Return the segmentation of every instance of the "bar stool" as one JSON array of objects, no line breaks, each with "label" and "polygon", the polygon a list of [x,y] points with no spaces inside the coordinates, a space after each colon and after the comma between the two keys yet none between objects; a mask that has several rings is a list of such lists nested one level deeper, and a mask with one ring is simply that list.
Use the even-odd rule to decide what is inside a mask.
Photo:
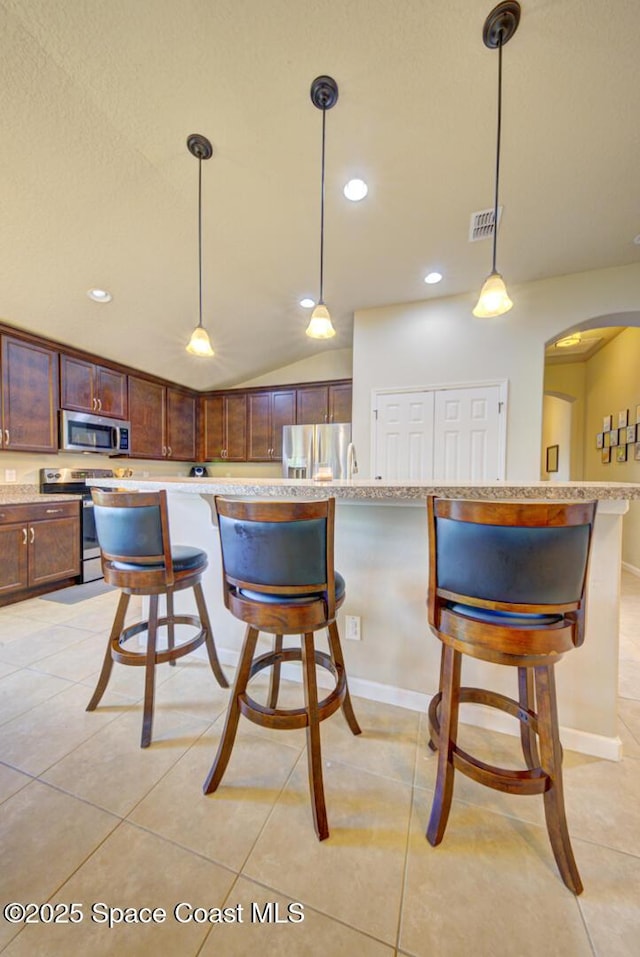
[{"label": "bar stool", "polygon": [[[514,794],[543,794],[546,823],[554,856],[564,883],[578,896],[583,888],[571,846],[564,807],[561,745],[559,739],[554,668],[564,653],[583,643],[585,627],[585,591],[596,502],[511,502],[451,500],[430,496],[427,503],[430,550],[428,620],[433,633],[442,643],[440,686],[428,709],[431,748],[438,751],[437,779],[426,839],[434,846],[442,842],[450,810],[455,769],[496,790]],[[478,760],[457,746],[458,705],[469,702],[497,708],[519,719],[526,770],[503,769]],[[518,701],[492,691],[461,686],[461,660],[463,655],[518,668]]]},{"label": "bar stool", "polygon": [[[207,567],[207,554],[192,546],[171,545],[166,492],[110,492],[92,489],[95,523],[105,581],[122,589],[98,683],[86,710],[93,711],[101,700],[110,678],[113,663],[145,667],[145,690],[141,747],[150,746],[152,728],[156,664],[165,662],[175,666],[175,661],[205,643],[212,670],[220,686],[229,686],[219,662],[200,580]],[[124,628],[124,623],[131,595],[150,596],[149,619]],[[175,615],[173,593],[192,587],[199,615]],[[196,634],[179,644],[175,643],[175,625],[188,625],[197,628]],[[139,651],[123,647],[128,640],[147,631],[147,650]],[[167,627],[167,650],[157,650],[157,631],[159,626]],[[166,596],[166,617],[158,618],[158,597],[161,593]]]},{"label": "bar stool", "polygon": [[[329,835],[323,783],[319,724],[341,707],[353,735],[362,733],[352,707],[335,615],[345,598],[345,581],[334,569],[333,556],[335,499],[316,501],[244,501],[216,496],[215,503],[218,517],[222,557],[224,603],[231,613],[247,625],[237,672],[219,748],[203,788],[205,794],[215,791],[223,778],[235,740],[240,714],[259,725],[277,729],[306,728],[308,771],[315,831],[321,841]],[[284,709],[277,707],[281,663],[301,660],[305,707]],[[267,706],[260,704],[246,691],[250,679],[267,667],[272,669]],[[335,687],[319,701],[315,666],[327,669],[335,678]],[[254,657],[258,635],[260,631],[275,634],[274,651]],[[318,629],[328,629],[329,654],[315,649],[314,634]],[[301,634],[301,647],[283,648],[283,635]]]}]

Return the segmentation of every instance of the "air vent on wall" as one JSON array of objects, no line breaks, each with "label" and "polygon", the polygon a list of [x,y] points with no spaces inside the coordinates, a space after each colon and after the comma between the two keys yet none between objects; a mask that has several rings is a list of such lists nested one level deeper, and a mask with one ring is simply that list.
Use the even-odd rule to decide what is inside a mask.
[{"label": "air vent on wall", "polygon": [[[493,237],[494,229],[494,208],[492,208],[472,213],[470,222],[469,235],[469,242],[474,242]],[[498,210],[498,227],[500,223],[503,207],[499,205]]]}]

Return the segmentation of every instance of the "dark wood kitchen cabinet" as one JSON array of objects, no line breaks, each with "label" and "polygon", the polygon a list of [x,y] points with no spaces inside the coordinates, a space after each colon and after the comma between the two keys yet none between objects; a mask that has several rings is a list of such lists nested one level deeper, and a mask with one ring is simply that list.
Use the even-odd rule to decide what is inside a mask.
[{"label": "dark wood kitchen cabinet", "polygon": [[53,350],[2,334],[0,345],[1,361],[0,448],[11,451],[58,452],[57,414],[58,410],[58,354]]},{"label": "dark wood kitchen cabinet", "polygon": [[247,461],[276,461],[282,459],[282,426],[296,424],[296,389],[248,393]]},{"label": "dark wood kitchen cabinet", "polygon": [[80,519],[80,501],[0,506],[0,605],[45,592],[62,583],[72,583],[80,574],[81,548]]},{"label": "dark wood kitchen cabinet", "polygon": [[243,392],[209,395],[203,399],[203,461],[221,460],[226,461],[246,461],[247,451],[247,395]]},{"label": "dark wood kitchen cabinet", "polygon": [[126,420],[127,416],[127,377],[124,373],[65,354],[60,355],[61,407],[64,409],[85,412]]},{"label": "dark wood kitchen cabinet", "polygon": [[351,380],[297,387],[297,424],[314,424],[328,422],[351,422],[352,416],[352,384]]},{"label": "dark wood kitchen cabinet", "polygon": [[196,461],[196,401],[194,395],[148,380],[129,376],[129,414],[131,426],[131,456],[139,458],[166,459],[177,461]]}]

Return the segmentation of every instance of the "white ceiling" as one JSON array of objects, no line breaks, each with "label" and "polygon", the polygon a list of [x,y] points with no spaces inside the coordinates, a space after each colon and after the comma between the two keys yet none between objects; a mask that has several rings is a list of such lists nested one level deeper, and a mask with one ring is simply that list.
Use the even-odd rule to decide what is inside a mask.
[{"label": "white ceiling", "polygon": [[[198,388],[232,385],[326,349],[350,347],[354,309],[467,292],[471,308],[490,265],[491,242],[467,243],[470,213],[493,205],[497,53],[484,47],[481,31],[492,0],[35,0],[0,0],[0,317],[5,321]],[[640,261],[640,201],[640,4],[633,0],[523,0],[520,28],[504,50],[503,142],[498,266],[511,287],[526,280]],[[327,116],[325,296],[339,334],[328,344],[306,339],[307,314],[297,300],[318,293],[321,115],[308,98],[312,79],[323,72],[336,77],[341,98]],[[183,348],[197,319],[197,161],[187,152],[186,137],[194,131],[210,137],[216,154],[203,167],[204,320],[217,351],[214,360],[189,357]],[[355,174],[369,181],[369,198],[355,205],[342,197],[342,184]],[[111,305],[93,304],[84,294],[93,285],[113,292]],[[446,277],[436,288],[423,284],[425,272],[438,268]]]}]

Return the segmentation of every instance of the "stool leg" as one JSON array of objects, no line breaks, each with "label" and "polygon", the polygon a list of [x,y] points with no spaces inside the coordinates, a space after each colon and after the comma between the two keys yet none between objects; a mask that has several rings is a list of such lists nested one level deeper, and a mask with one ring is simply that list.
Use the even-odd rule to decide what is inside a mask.
[{"label": "stool leg", "polygon": [[248,626],[246,632],[240,659],[233,689],[231,694],[223,732],[215,759],[203,786],[203,791],[206,795],[216,790],[222,779],[229,761],[236,735],[240,715],[239,700],[244,693],[249,679],[252,661],[259,632],[255,628]]},{"label": "stool leg", "polygon": [[[537,743],[537,736],[530,724],[520,721],[521,742],[524,756],[528,769],[534,769],[540,767],[540,760]],[[518,667],[519,703],[523,710],[535,713],[535,701],[532,668]]]},{"label": "stool leg", "polygon": [[335,621],[328,626],[329,647],[334,664],[341,668],[345,676],[345,695],[342,704],[343,713],[353,734],[357,735],[362,733],[354,712],[347,682],[345,665],[337,625]]},{"label": "stool leg", "polygon": [[[271,673],[268,700],[268,707],[272,709],[276,708],[279,690],[280,680],[281,664],[281,660],[276,660],[271,669]],[[278,654],[282,651],[283,643],[283,635],[276,635],[274,643],[274,654]]]},{"label": "stool leg", "polygon": [[112,651],[112,644],[117,643],[123,628],[130,597],[129,593],[121,592],[115,617],[107,644],[107,648],[98,682],[92,697],[86,709],[88,711],[93,711],[97,707],[108,684],[113,664]]},{"label": "stool leg", "polygon": [[538,712],[538,723],[542,769],[550,776],[550,787],[543,795],[547,827],[555,859],[565,884],[575,895],[582,893],[583,887],[572,850],[565,813],[562,776],[562,751],[559,739],[554,669],[553,665],[535,666],[535,681]]},{"label": "stool leg", "polygon": [[[442,693],[443,683],[443,678],[444,658],[446,645],[442,644],[442,647],[440,661],[440,669],[438,689],[439,693]],[[430,734],[428,745],[431,751],[434,752],[438,751],[437,744],[433,740]]]},{"label": "stool leg", "polygon": [[318,714],[318,706],[317,683],[315,667],[315,650],[313,633],[305,633],[302,642],[302,657],[305,705],[307,713],[307,725],[306,729],[308,773],[311,796],[314,827],[319,840],[327,839],[329,833],[323,784],[320,732],[320,724]]},{"label": "stool leg", "polygon": [[151,594],[150,601],[145,671],[145,689],[143,713],[143,722],[141,740],[141,747],[145,748],[149,746],[151,739],[153,716],[157,633],[158,619],[158,594]]},{"label": "stool leg", "polygon": [[450,646],[444,644],[443,651],[441,685],[442,699],[440,705],[440,731],[437,742],[438,754],[437,776],[432,809],[427,831],[427,838],[434,847],[440,843],[444,835],[450,810],[454,781],[454,768],[452,754],[457,738],[460,686],[461,654]]},{"label": "stool leg", "polygon": [[[169,651],[174,651],[175,643],[174,601],[173,590],[169,587],[166,594],[167,622],[167,646]],[[175,667],[176,662],[174,658],[169,658],[169,665]]]},{"label": "stool leg", "polygon": [[220,686],[224,688],[229,688],[229,683],[222,669],[218,658],[213,636],[212,628],[201,584],[198,581],[193,587],[195,597],[199,615],[201,622],[206,628],[206,632],[205,643],[211,668]]}]

